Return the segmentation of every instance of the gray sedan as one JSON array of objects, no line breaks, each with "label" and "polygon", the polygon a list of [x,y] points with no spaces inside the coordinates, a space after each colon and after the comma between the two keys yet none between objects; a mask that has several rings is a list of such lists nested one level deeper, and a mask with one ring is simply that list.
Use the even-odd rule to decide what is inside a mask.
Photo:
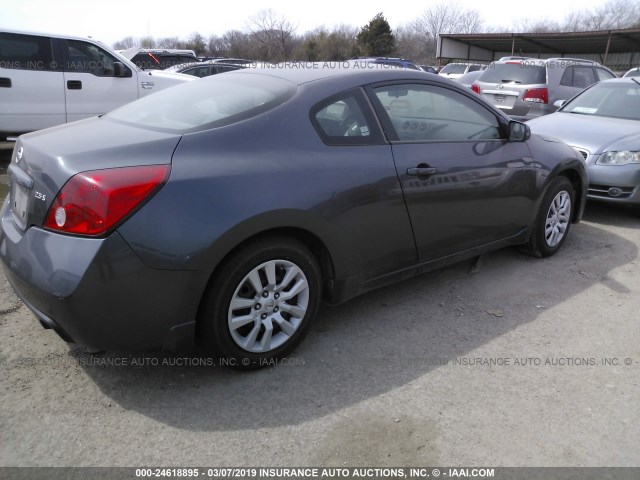
[{"label": "gray sedan", "polygon": [[595,200],[640,207],[640,83],[637,78],[630,77],[610,80],[594,85],[567,103],[557,113],[529,121],[528,124],[533,132],[556,137],[577,149],[584,157],[589,178],[588,198]]},{"label": "gray sedan", "polygon": [[344,64],[309,64],[294,69],[238,70],[169,89],[99,117],[19,137],[9,169],[11,193],[1,212],[0,258],[11,285],[45,327],[54,329],[66,340],[101,350],[184,349],[199,343],[238,366],[257,367],[292,351],[309,329],[322,300],[334,305],[393,282],[505,246],[518,245],[534,256],[547,257],[560,250],[573,222],[581,220],[587,177],[581,157],[567,145],[530,134],[528,126],[511,120],[471,91],[440,77],[406,69],[346,68]]}]

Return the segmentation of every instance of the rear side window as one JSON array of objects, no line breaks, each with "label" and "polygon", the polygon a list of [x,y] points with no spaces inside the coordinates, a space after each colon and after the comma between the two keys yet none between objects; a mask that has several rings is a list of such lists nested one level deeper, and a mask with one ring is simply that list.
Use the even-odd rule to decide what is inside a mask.
[{"label": "rear side window", "polygon": [[602,68],[596,67],[595,66],[595,71],[598,78],[598,81],[602,81],[610,79],[616,77],[612,73]]},{"label": "rear side window", "polygon": [[570,66],[565,71],[561,80],[560,84],[566,86],[570,86],[583,89],[597,82],[594,72],[591,66]]},{"label": "rear side window", "polygon": [[52,46],[51,39],[47,37],[7,33],[0,33],[0,68],[28,70],[44,70],[46,71],[57,70],[57,64],[53,62]]},{"label": "rear side window", "polygon": [[373,127],[373,121],[370,110],[359,90],[345,93],[322,102],[311,110],[311,120],[324,142],[329,145],[363,145],[380,144],[380,139]]},{"label": "rear side window", "polygon": [[251,74],[246,75],[229,73],[225,75],[213,75],[194,82],[190,82],[160,91],[119,108],[104,117],[136,126],[145,127],[162,131],[186,133],[228,125],[256,116],[278,106],[292,97],[297,89],[296,85],[286,80],[265,75]]},{"label": "rear side window", "polygon": [[546,84],[546,67],[538,65],[533,65],[523,62],[519,63],[495,63],[490,65],[478,79],[480,81],[490,83],[512,83],[529,85],[534,84]]}]

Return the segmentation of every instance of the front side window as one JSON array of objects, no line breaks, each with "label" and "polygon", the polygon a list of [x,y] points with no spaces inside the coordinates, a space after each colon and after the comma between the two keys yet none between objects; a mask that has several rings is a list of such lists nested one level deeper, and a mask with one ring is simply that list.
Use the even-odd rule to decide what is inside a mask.
[{"label": "front side window", "polygon": [[111,77],[115,75],[114,65],[115,59],[103,49],[95,45],[81,41],[67,40],[67,59],[66,70],[70,72],[83,73],[88,73],[102,77]]},{"label": "front side window", "polygon": [[31,70],[42,70],[46,71],[57,70],[57,64],[53,62],[52,45],[51,39],[47,37],[7,33],[0,33],[0,68],[10,69]]},{"label": "front side window", "polygon": [[435,141],[491,140],[500,138],[499,124],[495,115],[463,94],[442,87],[414,84],[404,84],[374,88],[375,95],[393,127],[397,136],[395,140],[412,142]]}]

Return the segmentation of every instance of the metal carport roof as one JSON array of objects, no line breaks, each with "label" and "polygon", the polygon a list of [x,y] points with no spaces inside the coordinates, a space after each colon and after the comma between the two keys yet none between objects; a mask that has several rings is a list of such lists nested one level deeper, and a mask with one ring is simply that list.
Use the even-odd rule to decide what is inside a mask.
[{"label": "metal carport roof", "polygon": [[441,34],[438,39],[437,58],[444,59],[456,59],[488,62],[504,56],[513,55],[545,58],[552,57],[569,57],[578,56],[595,60],[608,66],[628,68],[640,63],[640,28],[583,32],[521,33],[457,34]]}]

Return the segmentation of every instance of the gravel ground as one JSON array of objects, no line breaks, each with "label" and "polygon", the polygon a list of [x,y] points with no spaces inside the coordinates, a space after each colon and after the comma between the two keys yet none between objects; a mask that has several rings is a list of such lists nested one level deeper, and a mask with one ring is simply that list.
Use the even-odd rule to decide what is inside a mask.
[{"label": "gravel ground", "polygon": [[108,353],[93,356],[60,340],[51,330],[44,330],[0,275],[0,466],[425,466],[429,465],[550,466],[640,466],[640,322],[640,278],[639,271],[640,221],[627,210],[589,204],[585,221],[574,227],[564,249],[552,259],[536,260],[510,248],[374,292],[336,308],[324,307],[311,333],[286,364],[245,374],[217,366],[197,366],[198,357]]}]

